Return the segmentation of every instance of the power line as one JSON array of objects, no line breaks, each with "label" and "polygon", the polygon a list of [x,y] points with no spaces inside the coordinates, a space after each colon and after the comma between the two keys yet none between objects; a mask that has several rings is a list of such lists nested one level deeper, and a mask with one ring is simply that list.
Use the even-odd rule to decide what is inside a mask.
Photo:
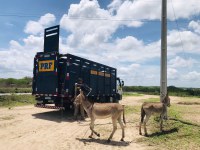
[{"label": "power line", "polygon": [[[175,19],[176,27],[177,25],[177,30],[179,34],[179,39],[180,37],[181,44],[183,55],[187,60],[187,56],[186,58],[184,47],[183,44],[183,40],[182,39],[180,30],[178,22],[176,18],[175,10],[173,4],[172,0],[171,1],[172,7]],[[191,70],[187,67],[186,67],[189,73]]]},{"label": "power line", "polygon": [[181,43],[182,48],[184,51],[182,39],[181,37],[179,25],[177,21],[175,12],[174,7],[172,1],[172,0],[171,1],[172,6],[174,17],[175,17],[175,21],[179,35],[179,36]]},{"label": "power line", "polygon": [[[114,21],[119,22],[117,21],[122,22],[120,21],[128,22],[132,21],[145,22],[161,22],[161,20],[159,19],[150,20],[148,19],[142,19],[126,18],[110,18],[94,17],[80,17],[64,16],[64,18],[72,20],[77,20],[92,21]],[[31,15],[19,14],[0,14],[0,17],[12,17],[27,18],[34,17],[34,18],[38,17],[38,18],[42,16],[35,15]],[[180,20],[179,22],[184,23],[188,23],[192,20],[185,19],[184,20]],[[167,22],[176,22],[177,24],[177,19],[173,20],[167,20]],[[45,17],[48,18],[55,18],[53,17]]]}]

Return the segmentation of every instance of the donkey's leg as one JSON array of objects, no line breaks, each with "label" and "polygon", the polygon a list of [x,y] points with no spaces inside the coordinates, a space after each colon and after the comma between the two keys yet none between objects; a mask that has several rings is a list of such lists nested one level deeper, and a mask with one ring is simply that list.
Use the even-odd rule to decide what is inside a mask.
[{"label": "donkey's leg", "polygon": [[113,130],[111,134],[110,135],[110,136],[107,141],[108,141],[109,143],[112,138],[114,134],[117,129],[117,124],[116,119],[112,118],[113,128]]},{"label": "donkey's leg", "polygon": [[139,126],[139,134],[142,135],[142,130],[141,132],[142,125],[144,122],[144,118],[146,114],[144,113],[146,112],[141,112],[141,120]]},{"label": "donkey's leg", "polygon": [[139,127],[139,134],[142,135],[141,129],[142,123],[143,122],[140,122]]},{"label": "donkey's leg", "polygon": [[162,119],[168,120],[168,118],[167,107],[164,115],[164,118]]},{"label": "donkey's leg", "polygon": [[163,132],[163,120],[165,116],[165,113],[163,113],[162,115],[161,113],[160,120],[160,131]]},{"label": "donkey's leg", "polygon": [[146,114],[146,117],[144,121],[144,130],[145,136],[148,136],[147,131],[146,125],[151,115],[152,114]]},{"label": "donkey's leg", "polygon": [[94,121],[96,120],[92,119],[91,120],[90,126],[91,134],[89,137],[90,138],[92,138],[93,134],[93,133],[97,135],[99,138],[100,136],[100,134],[95,131],[94,130]]},{"label": "donkey's leg", "polygon": [[94,122],[91,118],[90,128],[91,132],[91,136],[90,134],[89,138],[92,138],[93,134],[94,130],[93,132],[94,124]]},{"label": "donkey's leg", "polygon": [[122,131],[122,136],[121,141],[124,141],[125,134],[124,129],[125,128],[121,120],[121,115],[118,119],[118,123],[120,124]]},{"label": "donkey's leg", "polygon": [[139,134],[142,135],[141,128],[141,127],[144,122],[144,118],[146,114],[142,105],[141,110],[141,118],[139,126]]}]

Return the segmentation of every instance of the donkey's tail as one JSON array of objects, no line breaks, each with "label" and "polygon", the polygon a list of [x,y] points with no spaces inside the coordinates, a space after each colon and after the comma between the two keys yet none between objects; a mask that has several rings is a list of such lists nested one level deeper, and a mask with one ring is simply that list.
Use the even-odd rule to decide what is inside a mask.
[{"label": "donkey's tail", "polygon": [[126,124],[125,115],[125,108],[124,110],[125,106],[126,105],[122,105],[123,107],[123,120],[124,124]]},{"label": "donkey's tail", "polygon": [[141,123],[143,123],[145,115],[145,112],[142,104],[141,111]]}]

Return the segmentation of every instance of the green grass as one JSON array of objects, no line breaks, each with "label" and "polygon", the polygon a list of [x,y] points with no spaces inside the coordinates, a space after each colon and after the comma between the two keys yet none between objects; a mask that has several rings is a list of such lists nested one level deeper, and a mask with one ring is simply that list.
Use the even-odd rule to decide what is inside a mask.
[{"label": "green grass", "polygon": [[143,102],[160,102],[160,99],[158,98],[151,98],[143,100]]},{"label": "green grass", "polygon": [[5,78],[0,78],[0,87],[24,87],[22,88],[28,87],[30,88],[31,87],[32,79],[31,77],[25,77],[21,79],[10,78],[4,79]]},{"label": "green grass", "polygon": [[134,92],[125,92],[124,91],[123,96],[143,96],[145,94],[142,94]]},{"label": "green grass", "polygon": [[32,91],[32,89],[30,88],[21,88],[7,87],[2,88],[1,86],[0,91],[0,93],[31,93]]},{"label": "green grass", "polygon": [[128,115],[138,113],[140,113],[140,106],[125,106],[125,114]]},{"label": "green grass", "polygon": [[7,107],[11,108],[9,107],[21,106],[30,104],[34,104],[35,102],[35,97],[31,95],[19,95],[11,94],[13,95],[0,96],[0,107]]},{"label": "green grass", "polygon": [[157,117],[153,117],[149,120],[147,128],[148,129],[149,137],[143,137],[139,139],[138,138],[138,142],[145,142],[149,145],[155,146],[159,148],[156,149],[176,149],[191,150],[200,149],[200,125],[184,119],[182,118],[182,114],[187,106],[179,107],[178,105],[174,105],[173,107],[172,105],[168,111],[169,120],[165,121],[164,122],[164,130],[165,130],[162,134],[159,130],[159,123],[157,119],[154,119]]}]

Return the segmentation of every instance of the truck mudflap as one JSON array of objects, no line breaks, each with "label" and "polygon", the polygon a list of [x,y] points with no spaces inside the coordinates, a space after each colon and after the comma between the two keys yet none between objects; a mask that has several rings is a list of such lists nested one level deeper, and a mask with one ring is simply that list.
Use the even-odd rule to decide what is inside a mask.
[{"label": "truck mudflap", "polygon": [[60,106],[53,106],[41,104],[36,104],[33,106],[37,107],[42,108],[54,109],[65,110],[65,108]]}]

